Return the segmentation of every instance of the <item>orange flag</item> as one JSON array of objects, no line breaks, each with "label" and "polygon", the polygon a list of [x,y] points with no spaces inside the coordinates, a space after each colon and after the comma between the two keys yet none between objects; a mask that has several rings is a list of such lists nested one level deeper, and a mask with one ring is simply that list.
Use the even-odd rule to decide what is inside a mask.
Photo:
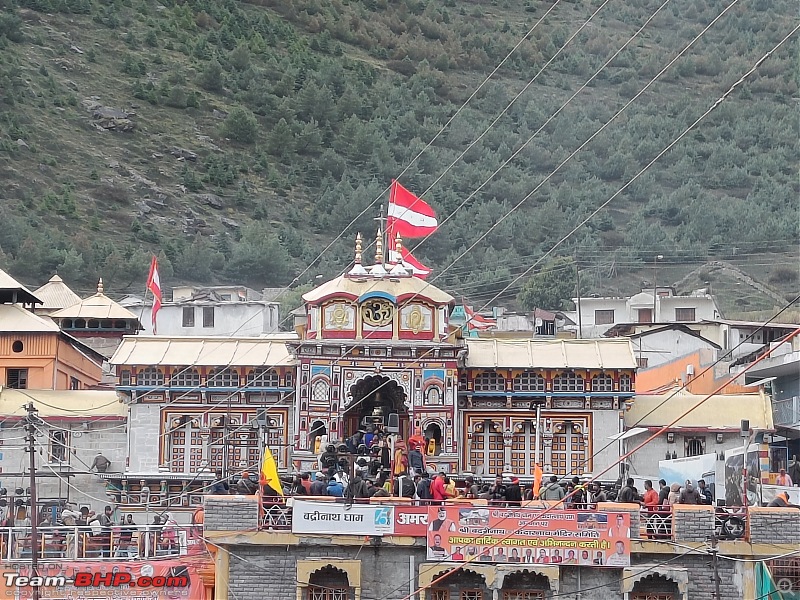
[{"label": "orange flag", "polygon": [[534,498],[538,498],[542,479],[543,477],[543,472],[540,466],[536,463],[534,470],[534,478],[533,485],[532,489]]}]

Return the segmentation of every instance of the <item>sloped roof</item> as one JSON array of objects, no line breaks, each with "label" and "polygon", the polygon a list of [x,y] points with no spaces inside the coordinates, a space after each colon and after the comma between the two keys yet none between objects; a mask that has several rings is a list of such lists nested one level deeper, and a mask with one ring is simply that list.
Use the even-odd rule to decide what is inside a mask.
[{"label": "sloped roof", "polygon": [[12,419],[16,416],[23,417],[25,413],[21,406],[32,402],[39,412],[39,416],[43,418],[61,417],[66,418],[85,419],[101,417],[127,417],[128,409],[120,400],[115,391],[101,390],[38,390],[32,389],[20,390],[0,388],[0,413]]},{"label": "sloped roof", "polygon": [[18,304],[0,304],[0,333],[13,332],[24,333],[38,332],[47,333],[57,333],[61,330],[51,319],[45,318],[35,314]]},{"label": "sloped roof", "polygon": [[365,294],[383,293],[388,294],[396,298],[414,296],[432,301],[437,304],[448,304],[454,301],[454,298],[442,290],[417,277],[388,277],[375,278],[366,276],[362,278],[355,278],[342,275],[325,283],[303,295],[303,300],[307,302],[315,302],[328,297],[339,296],[345,296],[356,299]]},{"label": "sloped roof", "polygon": [[56,319],[64,318],[101,319],[117,319],[139,321],[136,315],[105,295],[102,290],[102,282],[97,293],[83,300],[78,303],[55,312],[51,316]]},{"label": "sloped roof", "polygon": [[81,298],[70,289],[57,274],[46,283],[35,291],[36,296],[42,301],[42,309],[58,310],[69,307],[81,302]]},{"label": "sloped roof", "polygon": [[41,304],[43,302],[29,290],[6,272],[0,269],[0,303],[12,303],[12,302]]},{"label": "sloped roof", "polygon": [[629,335],[631,339],[646,337],[671,330],[674,331],[678,331],[701,340],[716,349],[721,349],[720,345],[704,337],[697,331],[681,323],[671,323],[657,328],[652,329]]},{"label": "sloped roof", "polygon": [[542,368],[565,369],[585,368],[604,369],[636,369],[636,361],[631,343],[627,338],[578,340],[574,339],[548,340],[522,340],[470,338],[465,341],[469,351],[466,363],[468,368],[494,368],[498,367],[517,368]]},{"label": "sloped roof", "polygon": [[706,396],[680,391],[676,393],[667,393],[655,395],[636,395],[631,407],[624,415],[625,427],[662,427],[672,422],[695,405],[700,405],[670,428],[677,429],[712,429],[738,430],[743,419],[749,420],[751,428],[761,430],[774,430],[772,407],[770,398],[762,393],[728,395],[718,394],[699,404]]},{"label": "sloped roof", "polygon": [[110,360],[111,365],[150,365],[181,366],[185,365],[208,366],[290,366],[296,364],[284,341],[261,338],[222,338],[147,336],[126,336]]}]

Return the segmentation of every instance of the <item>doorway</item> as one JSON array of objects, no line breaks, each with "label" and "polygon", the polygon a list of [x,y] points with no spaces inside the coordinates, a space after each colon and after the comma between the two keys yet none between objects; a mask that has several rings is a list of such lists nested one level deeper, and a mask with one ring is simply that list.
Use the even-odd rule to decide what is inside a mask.
[{"label": "doorway", "polygon": [[[385,376],[374,375],[365,377],[352,385],[349,390],[352,399],[345,411],[344,426],[344,438],[349,437],[370,424],[383,424],[384,428],[389,425],[389,421],[397,419],[399,427],[399,435],[406,440],[410,434],[408,411],[405,404],[406,400],[406,395],[403,389],[394,381]],[[397,416],[390,419],[391,414]]]}]

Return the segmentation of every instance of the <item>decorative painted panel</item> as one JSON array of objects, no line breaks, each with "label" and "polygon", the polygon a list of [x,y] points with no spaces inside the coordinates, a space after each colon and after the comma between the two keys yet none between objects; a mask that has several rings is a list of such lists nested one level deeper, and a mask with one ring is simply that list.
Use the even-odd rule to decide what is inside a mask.
[{"label": "decorative painted panel", "polygon": [[410,304],[402,307],[400,311],[400,329],[411,332],[416,335],[422,332],[427,332],[432,331],[433,325],[433,311],[427,306],[420,304]]},{"label": "decorative painted panel", "polygon": [[326,305],[323,309],[323,329],[327,331],[355,331],[355,308],[353,305],[340,303]]}]

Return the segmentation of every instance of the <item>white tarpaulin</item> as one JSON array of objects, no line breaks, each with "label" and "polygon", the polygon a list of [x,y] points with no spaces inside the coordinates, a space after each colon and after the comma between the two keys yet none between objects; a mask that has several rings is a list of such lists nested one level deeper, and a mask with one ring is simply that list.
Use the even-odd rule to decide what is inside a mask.
[{"label": "white tarpaulin", "polygon": [[372,536],[389,535],[393,533],[393,506],[336,503],[295,500],[293,504],[292,527],[292,534],[322,534]]}]

